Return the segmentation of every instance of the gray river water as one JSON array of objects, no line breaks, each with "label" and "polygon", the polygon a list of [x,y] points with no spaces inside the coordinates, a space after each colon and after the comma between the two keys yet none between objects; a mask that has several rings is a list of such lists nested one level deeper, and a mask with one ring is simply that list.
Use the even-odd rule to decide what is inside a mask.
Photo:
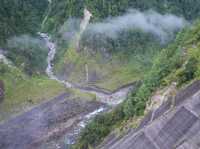
[{"label": "gray river water", "polygon": [[[64,80],[59,79],[54,73],[53,70],[53,61],[56,53],[57,47],[56,49],[56,44],[54,43],[49,35],[45,33],[38,33],[44,40],[49,50],[47,60],[47,64],[46,73],[49,77],[49,78],[57,81],[65,85],[66,88],[72,88],[80,90],[82,92],[86,93],[90,93],[95,94],[98,101],[103,103],[109,106],[115,106],[119,104],[125,100],[129,91],[134,87],[131,85],[120,89],[113,93],[108,94],[97,90],[80,87],[76,85],[71,82]],[[107,108],[105,107],[99,107],[101,108],[97,109],[91,113],[88,114],[84,116],[81,122],[79,123],[78,124],[70,134],[66,134],[66,144],[74,144],[76,136],[80,133],[81,129],[83,129],[90,120],[100,113],[104,112]],[[92,15],[86,8],[84,11],[84,17],[80,25],[80,29],[79,38],[81,35],[85,30],[86,29]],[[79,42],[80,38],[77,39],[77,45]]]},{"label": "gray river water", "polygon": [[[65,85],[66,88],[72,88],[80,90],[82,92],[86,93],[90,93],[95,94],[98,101],[103,103],[107,105],[112,107],[117,105],[124,101],[126,99],[128,92],[134,87],[132,86],[125,87],[113,93],[108,94],[101,91],[96,90],[88,89],[81,88],[74,84],[70,82],[65,80],[61,80],[54,74],[53,70],[53,66],[52,62],[54,59],[56,52],[56,44],[52,42],[50,37],[47,34],[43,33],[39,33],[41,37],[45,40],[46,44],[49,49],[47,60],[48,65],[46,69],[46,72],[50,79],[56,80],[57,81]],[[91,113],[88,114],[83,117],[82,120],[74,129],[71,134],[66,134],[66,140],[67,144],[74,144],[76,139],[76,138],[80,132],[86,125],[90,120],[100,113],[101,113],[107,110],[107,108],[105,107],[99,107],[101,108],[97,109]]]}]

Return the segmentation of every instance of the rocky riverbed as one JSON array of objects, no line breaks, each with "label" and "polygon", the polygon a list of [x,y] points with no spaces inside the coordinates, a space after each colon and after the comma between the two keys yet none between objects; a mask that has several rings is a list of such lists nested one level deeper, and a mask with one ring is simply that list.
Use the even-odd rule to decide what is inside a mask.
[{"label": "rocky riverbed", "polygon": [[[58,148],[65,148],[68,143],[72,143],[68,141],[73,142],[76,136],[79,132],[73,132],[75,131],[79,131],[80,127],[84,127],[78,125],[83,124],[87,121],[87,115],[90,119],[94,114],[101,112],[103,110],[96,111],[96,109],[102,109],[106,107],[104,104],[94,101],[83,101],[79,99],[69,99],[71,94],[63,93],[63,94],[47,102],[40,105],[40,106],[36,107],[31,110],[8,121],[0,125],[0,149],[39,149],[43,148],[47,149],[50,148],[54,149]],[[74,136],[70,136],[71,133]]]}]

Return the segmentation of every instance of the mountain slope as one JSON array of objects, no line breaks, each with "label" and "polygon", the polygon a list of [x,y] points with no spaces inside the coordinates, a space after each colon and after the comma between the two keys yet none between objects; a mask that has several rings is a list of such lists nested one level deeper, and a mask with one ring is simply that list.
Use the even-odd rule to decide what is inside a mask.
[{"label": "mountain slope", "polygon": [[200,123],[198,105],[199,105],[200,91],[199,89],[200,85],[200,81],[196,81],[190,85],[185,89],[180,91],[175,98],[174,106],[171,105],[172,101],[168,100],[160,107],[156,110],[153,119],[150,118],[153,116],[151,112],[146,116],[144,122],[140,125],[139,129],[135,129],[129,130],[128,134],[118,140],[113,142],[109,141],[100,148],[105,149],[123,149],[127,148],[142,149],[169,149],[173,148],[180,149],[195,149],[200,147],[199,144],[200,140],[199,139],[199,131]]},{"label": "mountain slope", "polygon": [[[116,36],[109,36],[108,34],[112,34],[112,28],[109,29],[106,35],[105,31],[97,33],[90,30],[95,23],[99,24],[110,23],[108,20],[114,20],[118,18],[109,17],[108,14],[103,17],[98,19],[97,14],[101,14],[108,10],[113,10],[107,7],[101,12],[97,13],[91,11],[93,16],[91,22],[83,33],[84,34],[79,35],[80,31],[80,22],[84,20],[84,18],[79,20],[81,14],[73,14],[70,8],[65,12],[65,6],[71,5],[68,2],[64,3],[60,9],[55,0],[52,5],[54,12],[51,17],[51,10],[46,22],[48,25],[48,19],[55,20],[51,22],[57,22],[51,31],[57,43],[57,52],[54,63],[55,65],[54,70],[57,76],[63,79],[85,86],[96,86],[110,90],[114,90],[122,85],[124,85],[138,80],[143,78],[143,74],[151,67],[153,56],[163,48],[174,38],[173,35],[178,29],[171,34],[165,43],[162,37],[161,38],[153,33],[157,32],[146,32],[142,29],[135,27],[117,31]],[[130,14],[126,12],[126,6],[121,13],[112,14],[112,16],[121,15],[119,18],[127,17],[125,16]],[[84,5],[94,11],[92,7],[95,3],[85,2]],[[139,12],[144,15],[148,15],[149,11]],[[114,6],[119,7],[120,3],[115,2]],[[76,6],[82,8],[79,10],[83,12],[83,6]],[[79,40],[76,40],[76,36],[81,36]],[[163,12],[167,14],[167,9]],[[44,30],[49,28],[44,26]],[[161,15],[163,14],[155,13],[157,15]],[[55,13],[56,9],[59,13]],[[62,21],[58,19],[62,17]],[[65,15],[66,20],[63,19]],[[102,29],[98,28],[97,31]],[[140,7],[136,8],[140,10]],[[73,18],[79,16],[79,18]],[[102,22],[96,22],[104,20]],[[132,2],[127,2],[128,4]]]},{"label": "mountain slope", "polygon": [[36,32],[40,29],[40,25],[42,21],[44,13],[45,13],[46,9],[48,6],[48,1],[46,0],[31,0],[27,1],[21,0],[8,0],[10,1],[5,0],[1,0],[0,3],[0,30],[0,44],[1,48],[4,44],[5,46],[6,41],[9,37],[16,36],[22,34],[36,34]]},{"label": "mountain slope", "polygon": [[163,13],[165,12],[175,14],[181,16],[182,16],[188,20],[193,20],[199,16],[200,12],[200,7],[199,9],[200,2],[197,0],[186,1],[172,0],[150,0],[152,1],[144,0],[125,0],[121,1],[117,0],[111,0],[107,1],[103,0],[94,0],[92,1],[88,0],[76,1],[78,0],[73,1],[67,0],[52,0],[52,4],[49,7],[50,10],[46,24],[45,31],[54,31],[59,29],[69,17],[79,17],[83,16],[83,11],[84,7],[88,8],[88,10],[90,10],[93,15],[93,20],[95,21],[104,19],[110,16],[117,16],[121,15],[127,11],[127,9],[139,9],[143,11],[145,10],[152,9]]},{"label": "mountain slope", "polygon": [[[43,32],[51,32],[54,37],[54,39],[57,43],[57,52],[54,63],[55,65],[54,70],[57,76],[63,79],[85,86],[95,86],[109,90],[113,90],[122,85],[143,79],[144,72],[148,71],[152,65],[153,56],[157,54],[160,50],[166,47],[167,43],[163,44],[159,42],[161,39],[150,33],[145,33],[139,29],[120,30],[117,37],[109,37],[110,32],[115,26],[108,31],[108,37],[104,32],[96,33],[90,32],[90,27],[94,24],[109,22],[108,20],[112,20],[116,16],[120,17],[126,14],[128,10],[138,9],[141,12],[145,12],[151,9],[161,14],[173,14],[186,19],[189,21],[195,20],[200,12],[199,6],[200,4],[199,0],[187,1],[170,0],[160,1],[155,0],[151,1],[144,0],[140,1],[127,0],[123,1],[113,0],[108,1],[102,0],[94,1],[84,0],[80,2],[74,1],[61,1],[53,0],[49,7],[48,11],[46,13],[46,19],[43,25]],[[84,8],[88,9],[92,15],[90,22],[91,23],[81,37],[79,44],[78,51],[76,41],[74,39],[80,31],[80,23],[84,18]],[[99,30],[103,29],[104,27],[99,28],[96,29]],[[168,42],[174,39],[173,37]]]},{"label": "mountain slope", "polygon": [[27,110],[29,108],[42,102],[43,102],[49,98],[51,98],[66,91],[66,90],[63,85],[60,84],[55,81],[51,80],[50,80],[45,76],[37,76],[31,77],[25,74],[19,69],[15,67],[8,66],[0,62],[0,80],[4,81],[5,91],[5,97],[3,101],[1,102],[0,107],[0,121],[3,120],[7,119],[13,115],[20,113]]},{"label": "mountain slope", "polygon": [[[118,135],[123,135],[124,129],[137,126],[140,120],[144,115],[152,96],[175,83],[178,90],[179,89],[199,78],[200,72],[200,23],[197,21],[192,27],[187,26],[200,15],[200,0],[150,0],[106,0],[53,0],[48,2],[47,0],[31,0],[27,1],[21,0],[13,0],[9,1],[3,0],[0,3],[0,47],[4,48],[6,52],[2,52],[14,63],[13,67],[0,62],[0,79],[5,83],[5,99],[0,105],[0,120],[21,112],[50,98],[63,92],[68,92],[73,93],[73,97],[95,99],[93,95],[82,93],[72,90],[66,90],[64,86],[57,82],[49,79],[45,76],[46,60],[48,50],[37,36],[37,32],[41,30],[50,34],[56,45],[56,56],[53,62],[51,63],[55,73],[61,80],[66,80],[87,88],[89,87],[102,88],[112,91],[119,87],[138,81],[138,88],[129,94],[126,101],[110,112],[97,116],[82,132],[75,148],[84,149],[95,147],[113,130],[117,129]],[[144,24],[134,25],[141,20],[135,19],[135,15],[151,23],[146,25],[147,29]],[[189,114],[188,109],[184,109],[178,114],[182,113],[192,117],[190,121],[198,119],[193,115]],[[154,146],[152,142],[143,134],[138,136],[145,139],[147,144]],[[122,139],[122,147],[126,147],[127,141],[131,146],[135,143]],[[88,14],[92,13],[93,17],[90,20],[88,16],[84,15],[84,11]],[[108,146],[114,148],[119,147],[120,142],[112,146]],[[178,26],[169,30],[170,27],[177,23],[178,20]],[[133,19],[137,21],[133,22],[133,27],[129,24]],[[137,147],[143,143],[136,142]],[[163,141],[158,139],[158,145]],[[134,138],[131,134],[129,139]],[[130,25],[130,28],[123,27]],[[107,95],[105,100],[109,100]],[[177,139],[172,140],[177,143]],[[121,23],[122,27],[117,25]],[[167,37],[163,39],[163,35]],[[125,21],[121,18],[126,18]]]},{"label": "mountain slope", "polygon": [[[142,84],[138,89],[128,96],[127,101],[121,106],[112,112],[98,117],[84,130],[77,146],[77,148],[88,148],[90,145],[95,146],[114,128],[121,126],[122,130],[128,127],[135,127],[138,123],[137,119],[143,117],[148,104],[151,98],[156,92],[173,83],[176,82],[178,90],[188,84],[194,80],[199,79],[199,70],[200,66],[199,59],[199,38],[200,24],[198,20],[193,26],[186,29],[178,34],[176,40],[165,49],[164,49],[155,57],[152,68],[146,75]],[[168,95],[172,98],[174,96]],[[123,136],[123,130],[122,133]]]}]

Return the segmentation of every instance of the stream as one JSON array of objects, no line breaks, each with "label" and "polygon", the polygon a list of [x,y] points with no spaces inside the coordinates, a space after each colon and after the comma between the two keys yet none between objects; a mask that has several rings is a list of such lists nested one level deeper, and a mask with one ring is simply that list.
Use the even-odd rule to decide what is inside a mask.
[{"label": "stream", "polygon": [[[46,73],[50,79],[56,80],[57,81],[65,85],[66,88],[71,88],[80,90],[82,92],[95,94],[98,101],[105,104],[109,107],[113,107],[119,104],[125,100],[128,93],[133,87],[133,85],[128,86],[121,88],[118,90],[112,93],[106,93],[102,91],[99,89],[95,89],[78,86],[78,85],[68,81],[59,79],[54,73],[53,70],[53,61],[57,50],[56,45],[52,40],[50,36],[46,33],[38,33],[40,37],[44,40],[49,50],[47,60],[47,64]],[[86,125],[90,120],[100,113],[104,112],[109,108],[105,107],[100,107],[100,108],[84,116],[83,117],[81,122],[79,122],[72,132],[73,133],[67,134],[66,133],[66,138],[65,140],[66,144],[74,144],[77,136],[78,136],[80,132]],[[86,8],[84,11],[84,17],[80,25],[80,35],[83,33],[89,23],[90,19],[92,15]],[[76,42],[79,43],[79,37]]]},{"label": "stream", "polygon": [[[55,80],[65,85],[66,88],[70,88],[78,90],[84,93],[88,93],[96,95],[97,101],[87,101],[76,99],[70,99],[70,93],[63,93],[52,99],[34,107],[27,111],[16,116],[1,124],[0,125],[0,148],[5,149],[69,149],[71,145],[75,143],[82,129],[97,115],[103,112],[107,112],[111,109],[119,104],[125,100],[128,93],[131,89],[134,89],[134,84],[127,85],[118,89],[117,91],[111,92],[101,89],[97,88],[85,87],[66,80],[62,80],[57,77],[54,73],[53,69],[54,69],[53,61],[55,57],[57,51],[57,47],[51,38],[47,33],[38,33],[39,35],[44,41],[49,50],[48,55],[46,59],[47,62],[46,73],[50,79]],[[84,11],[84,17],[81,22],[79,35],[76,40],[76,45],[78,45],[81,36],[87,27],[92,16],[92,15],[86,8]],[[0,49],[0,61],[6,64],[10,67],[15,67],[4,55],[4,51]],[[88,80],[88,72],[90,68],[85,64],[86,72],[86,80]]]},{"label": "stream", "polygon": [[6,56],[4,56],[4,51],[3,53],[4,50],[0,48],[0,62],[2,62],[10,67],[12,67],[12,65],[11,61],[6,58]]},{"label": "stream", "polygon": [[85,87],[85,88],[76,84],[74,84],[71,82],[64,80],[59,79],[54,73],[53,70],[53,66],[52,62],[54,59],[56,52],[56,47],[55,43],[52,42],[50,37],[47,34],[43,33],[39,33],[40,36],[45,40],[46,44],[49,49],[47,60],[48,66],[47,64],[46,73],[49,77],[49,78],[57,81],[65,85],[65,87],[70,88],[77,89],[81,91],[82,92],[87,93],[91,93],[96,95],[96,97],[100,102],[105,103],[111,106],[114,106],[119,104],[123,101],[125,100],[126,96],[130,89],[132,89],[133,85],[132,85],[125,87],[122,88],[112,93],[108,93],[101,91],[103,90],[98,89],[94,89]]},{"label": "stream", "polygon": [[73,133],[66,134],[65,142],[69,145],[70,144],[74,144],[76,139],[78,136],[82,128],[83,129],[89,121],[97,115],[108,110],[108,107],[113,107],[119,104],[125,100],[128,93],[133,87],[132,85],[125,87],[120,89],[115,92],[111,93],[105,93],[100,90],[98,92],[98,89],[90,89],[78,86],[70,82],[65,80],[61,80],[54,74],[53,70],[53,66],[52,62],[54,59],[56,52],[56,47],[55,43],[52,42],[50,37],[47,34],[43,33],[39,33],[41,37],[45,40],[46,44],[49,49],[47,60],[48,65],[46,69],[46,73],[49,77],[49,78],[57,81],[65,85],[66,88],[71,88],[80,90],[82,92],[86,93],[90,93],[95,94],[98,101],[107,105],[109,106],[107,107],[101,107],[90,113],[84,116],[83,117],[81,122],[79,122],[72,132]]}]

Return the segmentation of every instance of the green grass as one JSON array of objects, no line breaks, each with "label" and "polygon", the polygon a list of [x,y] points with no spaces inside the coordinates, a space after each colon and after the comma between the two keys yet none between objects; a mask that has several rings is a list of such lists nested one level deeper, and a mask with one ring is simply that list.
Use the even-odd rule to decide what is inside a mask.
[{"label": "green grass", "polygon": [[[146,75],[144,77],[141,86],[138,87],[136,91],[132,92],[128,97],[126,101],[122,104],[121,108],[112,114],[105,114],[98,119],[94,119],[83,131],[76,146],[74,146],[78,149],[86,149],[90,146],[94,147],[98,145],[110,132],[114,126],[124,126],[119,122],[124,120],[138,118],[144,116],[147,103],[156,90],[163,87],[169,86],[173,82],[177,82],[179,86],[177,87],[181,88],[200,78],[200,22],[192,28],[187,28],[183,31],[179,33],[173,43],[169,44],[167,48],[162,50],[159,54],[154,57],[152,68],[148,71],[146,71]],[[133,123],[133,127],[138,126]]]},{"label": "green grass", "polygon": [[78,99],[86,101],[95,101],[96,99],[96,95],[94,94],[81,92],[80,90],[76,89],[69,89],[70,93],[72,93],[72,98]]},{"label": "green grass", "polygon": [[52,80],[51,80],[46,76],[35,76],[31,77],[26,75],[18,69],[16,68],[10,68],[4,64],[0,64],[0,80],[4,80],[3,81],[5,85],[5,97],[4,101],[0,104],[0,120],[4,120],[16,114],[23,112],[29,108],[30,108],[48,100],[50,100],[55,97],[62,93],[67,92],[71,93],[71,98],[75,99],[74,98],[82,100],[95,100],[95,96],[91,94],[83,93],[77,90],[67,89],[61,84],[56,81]]},{"label": "green grass", "polygon": [[126,63],[118,64],[116,63],[117,59],[117,56],[115,60],[114,59],[114,64],[108,64],[108,68],[107,69],[109,73],[108,74],[103,81],[97,82],[97,86],[99,86],[103,88],[105,88],[109,90],[114,90],[119,87],[136,81],[140,80],[143,76],[145,69],[148,69],[141,66],[141,65],[136,62],[136,59],[132,59]]},{"label": "green grass", "polygon": [[[55,70],[58,75],[64,69],[68,69],[69,65],[73,65],[73,67],[70,73],[70,75],[65,76],[67,80],[76,83],[83,85],[93,85],[112,91],[122,86],[133,82],[141,79],[147,67],[144,67],[141,63],[137,62],[138,58],[137,57],[133,57],[126,61],[126,57],[119,54],[114,55],[111,60],[105,62],[100,54],[98,53],[94,56],[89,56],[85,53],[81,52],[76,52],[75,48],[69,48],[65,54],[55,65]],[[89,69],[89,72],[95,72],[98,76],[98,80],[94,82],[90,82],[89,84],[85,81],[86,79],[85,64],[87,64]],[[119,59],[124,59],[122,60]]]},{"label": "green grass", "polygon": [[63,85],[60,84],[53,80],[48,79],[46,76],[38,76],[30,77],[26,75],[18,69],[16,68],[10,68],[4,65],[0,65],[1,70],[4,69],[4,71],[0,76],[0,80],[4,80],[3,81],[5,85],[5,97],[4,101],[0,104],[0,120],[5,118],[10,115],[15,114],[24,110],[28,107],[31,106],[36,105],[40,103],[50,99],[63,92],[67,92]]},{"label": "green grass", "polygon": [[18,69],[16,68],[9,68],[8,66],[1,64],[0,67],[1,72],[0,76],[0,80],[3,80],[5,87],[5,96],[4,100],[0,105],[0,120],[6,119],[8,117],[14,114],[18,114],[18,113],[23,111],[27,108],[40,103],[46,100],[48,100],[63,92],[67,91],[66,90],[63,85],[60,84],[55,81],[51,80],[50,80],[45,76],[36,76],[30,77],[26,75]]}]

